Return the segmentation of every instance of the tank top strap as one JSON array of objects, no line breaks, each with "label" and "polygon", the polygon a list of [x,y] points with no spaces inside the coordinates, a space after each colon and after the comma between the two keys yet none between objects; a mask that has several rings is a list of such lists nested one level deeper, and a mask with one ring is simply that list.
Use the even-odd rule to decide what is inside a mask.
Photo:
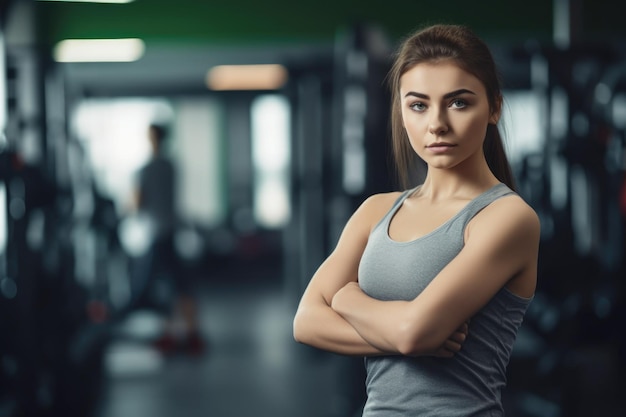
[{"label": "tank top strap", "polygon": [[502,197],[515,194],[505,183],[499,183],[475,198],[462,210],[463,227],[465,227],[473,217],[490,204],[496,200]]},{"label": "tank top strap", "polygon": [[389,214],[395,213],[395,212],[411,194],[412,194],[421,186],[419,186],[410,189],[404,190],[401,194],[396,200],[391,208],[388,213]]},{"label": "tank top strap", "polygon": [[[400,194],[386,214],[382,218],[376,225],[373,230],[378,229],[381,225],[389,223],[391,218],[395,215],[396,212],[410,194],[411,195],[419,186],[411,189],[405,190]],[[384,228],[385,230],[388,226]]]}]

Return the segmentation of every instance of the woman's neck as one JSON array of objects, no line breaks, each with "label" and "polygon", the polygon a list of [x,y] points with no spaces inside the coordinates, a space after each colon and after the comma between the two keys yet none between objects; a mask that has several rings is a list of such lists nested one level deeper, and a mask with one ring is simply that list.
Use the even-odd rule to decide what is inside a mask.
[{"label": "woman's neck", "polygon": [[484,168],[470,172],[460,169],[441,169],[429,168],[425,179],[419,191],[419,195],[427,198],[433,201],[454,198],[472,198],[499,183],[499,181],[493,174],[485,164]]}]

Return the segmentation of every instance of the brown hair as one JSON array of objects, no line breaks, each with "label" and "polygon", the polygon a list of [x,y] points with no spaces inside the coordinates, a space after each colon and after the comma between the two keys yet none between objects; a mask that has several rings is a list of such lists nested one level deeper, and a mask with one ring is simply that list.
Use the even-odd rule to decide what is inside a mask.
[{"label": "brown hair", "polygon": [[[392,146],[400,181],[403,186],[408,186],[409,174],[416,162],[416,155],[411,147],[403,125],[400,104],[400,79],[402,75],[419,63],[452,60],[462,69],[472,74],[482,82],[485,88],[491,113],[501,111],[502,97],[500,82],[495,63],[488,46],[471,30],[465,26],[437,24],[420,30],[406,38],[399,48],[388,76],[392,102],[391,115]],[[497,125],[488,124],[483,149],[488,166],[496,177],[512,189],[515,189],[513,174],[504,150],[503,142]]]}]

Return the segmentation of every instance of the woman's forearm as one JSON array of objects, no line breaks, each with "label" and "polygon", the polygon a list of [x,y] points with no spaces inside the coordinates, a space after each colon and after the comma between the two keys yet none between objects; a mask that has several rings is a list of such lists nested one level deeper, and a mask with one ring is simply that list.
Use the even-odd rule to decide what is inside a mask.
[{"label": "woman's forearm", "polygon": [[433,356],[443,358],[450,358],[460,351],[467,337],[469,330],[469,321],[463,323],[443,340],[431,337],[423,337],[419,336],[417,341],[411,322],[415,320],[415,315],[410,308],[410,303],[406,301],[381,301],[370,297],[361,290],[357,283],[348,285],[337,293],[332,301],[332,308],[347,321],[365,341],[380,350],[392,354],[397,354],[411,356]]},{"label": "woman's forearm", "polygon": [[332,301],[332,308],[355,329],[358,334],[368,343],[381,350],[398,354],[402,353],[401,336],[401,322],[408,302],[402,301],[382,301],[371,298],[362,291],[357,284],[353,283],[345,287],[336,294]]},{"label": "woman's forearm", "polygon": [[369,356],[389,354],[371,345],[361,337],[354,327],[327,305],[315,305],[299,308],[294,320],[293,329],[295,341],[305,344],[324,350],[344,355],[365,356]]}]

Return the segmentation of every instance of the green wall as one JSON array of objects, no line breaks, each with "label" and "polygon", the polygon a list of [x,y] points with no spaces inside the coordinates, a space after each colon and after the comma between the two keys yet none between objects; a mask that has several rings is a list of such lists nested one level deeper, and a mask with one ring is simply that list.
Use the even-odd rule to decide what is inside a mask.
[{"label": "green wall", "polygon": [[[232,43],[325,41],[332,40],[341,28],[355,21],[364,21],[379,24],[391,37],[398,37],[425,23],[438,22],[470,24],[481,35],[491,37],[551,39],[552,33],[552,2],[547,0],[507,1],[471,1],[449,0],[445,1],[399,0],[376,1],[368,0],[317,0],[304,2],[296,0],[232,0],[228,1],[206,0],[137,0],[132,3],[119,5],[45,2],[37,2],[42,41],[51,44],[61,39],[69,38],[141,37],[150,42],[189,42],[227,44]],[[609,1],[603,0],[590,3],[596,8]]]}]

